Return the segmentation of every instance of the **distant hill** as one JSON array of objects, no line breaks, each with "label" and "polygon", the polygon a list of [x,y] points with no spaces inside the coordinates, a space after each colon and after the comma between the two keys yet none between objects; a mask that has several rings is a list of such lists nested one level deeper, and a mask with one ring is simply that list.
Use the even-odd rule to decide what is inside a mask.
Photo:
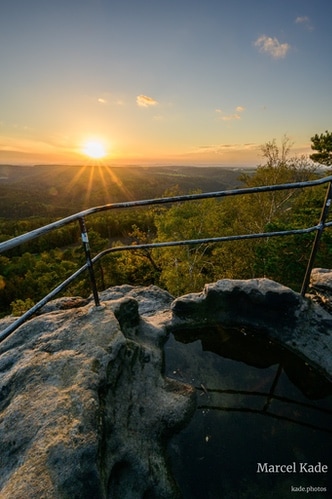
[{"label": "distant hill", "polygon": [[129,200],[148,199],[162,196],[165,192],[173,189],[177,186],[182,193],[188,193],[198,189],[204,192],[216,191],[234,188],[241,184],[239,178],[241,173],[252,171],[248,169],[216,167],[194,167],[188,166],[154,167],[132,166],[121,167],[105,166],[68,166],[58,165],[26,166],[0,165],[0,217],[19,219],[35,216],[60,217],[91,207],[114,202],[124,202]]}]

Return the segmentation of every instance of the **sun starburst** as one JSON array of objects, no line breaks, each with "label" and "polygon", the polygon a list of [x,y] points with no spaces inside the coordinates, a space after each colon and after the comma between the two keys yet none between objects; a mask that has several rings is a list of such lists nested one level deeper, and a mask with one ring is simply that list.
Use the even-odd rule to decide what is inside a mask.
[{"label": "sun starburst", "polygon": [[106,151],[104,146],[102,142],[100,141],[95,140],[91,140],[86,142],[83,148],[83,153],[93,159],[100,159],[106,156]]}]

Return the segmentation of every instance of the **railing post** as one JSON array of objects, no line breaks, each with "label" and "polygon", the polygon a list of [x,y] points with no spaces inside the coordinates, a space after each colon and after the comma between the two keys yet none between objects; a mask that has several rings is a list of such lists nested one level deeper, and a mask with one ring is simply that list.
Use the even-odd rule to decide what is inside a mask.
[{"label": "railing post", "polygon": [[305,296],[310,280],[312,268],[313,268],[314,262],[318,249],[321,238],[325,227],[325,223],[328,215],[330,206],[332,201],[332,183],[329,181],[324,202],[317,231],[315,237],[312,248],[310,257],[308,262],[305,276],[303,282],[301,291],[301,295]]},{"label": "railing post", "polygon": [[100,306],[100,303],[96,283],[93,267],[93,264],[91,258],[90,249],[87,231],[85,221],[82,216],[79,220],[82,241],[84,249],[86,259],[86,263],[88,270],[94,298],[95,304],[96,306]]}]

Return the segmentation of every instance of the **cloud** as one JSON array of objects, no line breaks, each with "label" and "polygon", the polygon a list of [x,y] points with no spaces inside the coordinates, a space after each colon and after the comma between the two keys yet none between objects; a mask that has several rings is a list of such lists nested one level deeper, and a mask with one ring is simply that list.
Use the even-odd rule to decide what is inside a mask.
[{"label": "cloud", "polygon": [[240,113],[244,112],[245,108],[246,107],[241,106],[237,106],[235,109],[235,112],[230,114],[226,114],[220,109],[216,109],[216,113],[219,115],[218,118],[219,119],[225,121],[231,121],[240,120],[241,118]]},{"label": "cloud", "polygon": [[40,139],[28,138],[25,137],[21,138],[15,138],[10,136],[2,135],[0,137],[0,151],[31,153],[38,151],[41,153],[50,152],[54,152],[57,146],[50,141]]},{"label": "cloud", "polygon": [[258,47],[260,52],[267,53],[276,59],[283,58],[285,57],[287,53],[290,49],[290,45],[287,43],[280,43],[277,38],[272,38],[265,35],[261,35],[254,43],[254,46]]},{"label": "cloud", "polygon": [[136,101],[137,105],[141,107],[148,107],[157,105],[158,103],[156,100],[148,96],[142,94],[137,96]]},{"label": "cloud", "polygon": [[234,114],[227,115],[221,116],[221,118],[220,119],[224,121],[229,121],[240,120],[241,118],[239,114],[234,113]]},{"label": "cloud", "polygon": [[121,106],[125,104],[125,103],[121,95],[117,95],[113,93],[109,92],[104,92],[99,96],[94,97],[98,103],[104,106]]},{"label": "cloud", "polygon": [[235,143],[233,144],[218,144],[202,145],[198,146],[198,150],[211,150],[220,152],[224,150],[246,150],[255,148],[255,150],[258,146],[254,143],[249,143],[243,144],[239,143]]},{"label": "cloud", "polygon": [[197,149],[193,152],[198,153],[210,153],[218,155],[223,155],[229,153],[247,152],[251,152],[258,151],[260,147],[257,143],[247,143],[243,144],[239,143],[235,143],[233,144],[219,144],[203,145],[197,146]]},{"label": "cloud", "polygon": [[295,20],[295,24],[300,24],[304,26],[307,30],[311,31],[314,29],[310,19],[308,16],[298,16]]}]

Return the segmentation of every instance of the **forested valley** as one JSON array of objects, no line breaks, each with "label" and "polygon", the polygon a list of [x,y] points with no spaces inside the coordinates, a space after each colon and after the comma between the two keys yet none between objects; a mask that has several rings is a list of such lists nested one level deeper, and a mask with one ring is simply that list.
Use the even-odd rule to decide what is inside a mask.
[{"label": "forested valley", "polygon": [[[274,140],[262,146],[263,163],[252,170],[179,167],[160,168],[124,167],[115,169],[100,166],[80,167],[28,167],[0,166],[0,240],[3,241],[84,209],[101,204],[198,192],[203,192],[310,180],[331,174],[327,168],[323,169],[306,157],[291,157],[289,139],[284,138],[279,148]],[[306,189],[295,189],[214,199],[207,199],[167,205],[106,211],[88,217],[86,221],[92,256],[111,246],[136,245],[140,243],[203,238],[303,228],[316,225],[319,220],[327,184]],[[205,283],[225,278],[243,279],[265,277],[273,279],[299,292],[310,253],[315,233],[208,244],[128,251],[113,251],[95,264],[98,290],[121,284],[144,285],[154,284],[166,289],[174,296],[201,290]],[[1,314],[20,315],[85,263],[78,224],[73,223],[0,255],[0,292]],[[327,228],[324,233],[314,266],[332,268],[332,230]],[[71,285],[63,294],[74,296],[87,296],[92,292],[87,276]]]}]

